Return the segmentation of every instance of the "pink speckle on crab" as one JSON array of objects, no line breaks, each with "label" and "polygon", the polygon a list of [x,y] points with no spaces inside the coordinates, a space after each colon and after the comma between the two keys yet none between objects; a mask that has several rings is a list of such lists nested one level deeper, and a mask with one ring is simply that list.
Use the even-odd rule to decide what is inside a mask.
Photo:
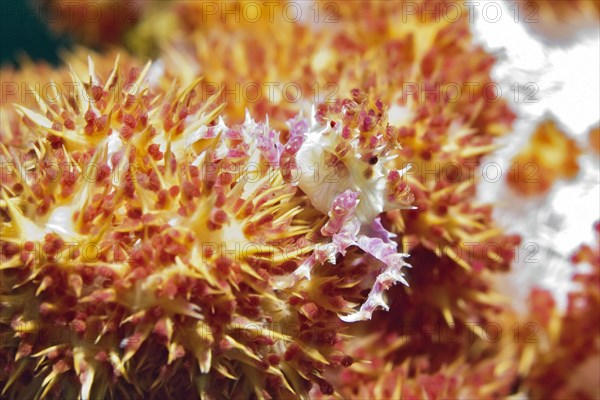
[{"label": "pink speckle on crab", "polygon": [[335,198],[332,206],[332,210],[329,212],[330,220],[325,224],[321,230],[322,234],[327,236],[331,236],[340,231],[342,227],[354,214],[358,205],[358,192],[353,192],[348,190]]}]

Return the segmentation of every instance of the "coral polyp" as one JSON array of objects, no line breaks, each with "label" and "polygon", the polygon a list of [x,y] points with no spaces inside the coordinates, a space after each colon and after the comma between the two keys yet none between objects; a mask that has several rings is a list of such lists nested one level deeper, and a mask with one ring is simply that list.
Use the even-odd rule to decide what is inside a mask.
[{"label": "coral polyp", "polygon": [[529,141],[512,160],[513,166],[509,172],[507,182],[517,193],[527,196],[541,195],[549,191],[556,181],[563,179],[573,179],[579,172],[578,157],[582,152],[575,140],[568,137],[557,125],[553,120],[543,120],[535,129]]},{"label": "coral polyp", "polygon": [[[314,134],[309,121],[300,116],[290,122],[290,139],[283,145],[278,132],[248,116],[243,124],[229,126],[219,115],[222,108],[213,97],[203,102],[197,91],[198,82],[184,89],[152,90],[145,81],[150,65],[122,73],[118,59],[108,78],[99,78],[90,59],[88,76],[84,81],[72,70],[76,90],[56,104],[41,100],[36,107],[15,106],[26,129],[18,135],[21,146],[2,147],[2,162],[9,167],[2,176],[2,323],[13,336],[2,351],[9,355],[4,393],[12,397],[79,396],[87,398],[156,392],[166,396],[247,396],[252,392],[257,398],[306,395],[314,382],[327,394],[333,390],[321,374],[327,367],[350,362],[336,347],[344,320],[368,319],[377,307],[386,308],[382,292],[402,279],[403,257],[376,218],[382,208],[361,216],[358,206],[361,202],[405,207],[411,202],[406,188],[394,190],[389,183],[399,179],[400,171],[384,171],[371,158],[386,159],[388,149],[381,140],[396,144],[397,132],[387,125],[384,106],[357,92],[354,98],[330,106],[316,105],[316,111],[331,107],[331,113],[315,113],[316,124],[339,125],[330,135],[337,135],[347,157],[364,164],[365,170],[376,167],[377,191],[369,191],[370,179],[362,172],[360,186],[336,185],[328,192],[334,197],[321,209],[320,195],[294,177],[294,171],[309,172],[302,154]],[[356,105],[352,117],[339,111],[350,103]],[[330,149],[321,147],[310,152],[327,154]],[[373,286],[366,300],[360,292]]]},{"label": "coral polyp", "polygon": [[36,13],[38,17],[48,23],[49,28],[56,34],[69,34],[75,37],[78,41],[92,47],[107,47],[117,45],[121,42],[127,30],[138,22],[143,11],[150,3],[135,0],[127,3],[111,0],[73,2],[61,0],[45,0],[31,4],[32,11]]},{"label": "coral polyp", "polygon": [[600,370],[600,334],[598,330],[600,318],[600,222],[596,221],[593,227],[595,237],[591,244],[584,243],[571,255],[572,280],[577,286],[568,296],[566,313],[559,309],[551,292],[538,286],[530,293],[529,304],[530,319],[536,323],[535,328],[539,330],[539,340],[525,342],[520,352],[519,364],[525,377],[523,384],[524,390],[537,398],[597,398],[600,394],[600,389],[597,384],[597,375]]}]

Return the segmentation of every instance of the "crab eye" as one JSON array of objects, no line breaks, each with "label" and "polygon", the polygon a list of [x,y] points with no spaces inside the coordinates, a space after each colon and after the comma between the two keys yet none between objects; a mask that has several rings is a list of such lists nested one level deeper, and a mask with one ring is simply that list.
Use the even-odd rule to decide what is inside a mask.
[{"label": "crab eye", "polygon": [[377,164],[378,160],[378,157],[376,156],[374,156],[370,158],[368,162],[371,165],[373,165]]}]

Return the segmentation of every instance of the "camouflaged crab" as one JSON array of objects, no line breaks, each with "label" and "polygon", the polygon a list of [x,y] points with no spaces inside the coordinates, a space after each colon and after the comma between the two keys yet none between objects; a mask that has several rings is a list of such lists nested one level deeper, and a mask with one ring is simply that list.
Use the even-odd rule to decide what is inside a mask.
[{"label": "camouflaged crab", "polygon": [[[40,96],[37,106],[14,105],[22,129],[4,137],[11,139],[2,145],[2,230],[1,251],[2,305],[0,319],[7,336],[2,345],[3,395],[13,398],[53,396],[95,398],[141,395],[181,396],[306,397],[313,383],[324,393],[334,393],[322,372],[333,365],[350,365],[353,361],[335,348],[347,321],[367,319],[377,307],[386,308],[382,292],[403,278],[404,257],[376,217],[385,208],[406,207],[410,200],[406,188],[395,185],[403,173],[388,166],[399,132],[387,124],[385,107],[356,91],[354,98],[318,108],[311,121],[300,116],[290,122],[290,138],[283,144],[278,132],[248,116],[243,124],[228,126],[214,97],[203,102],[194,84],[182,90],[175,83],[166,91],[147,86],[149,65],[123,73],[118,58],[107,79],[98,75],[90,58],[87,78],[81,79],[75,69],[70,72],[74,90],[53,103]],[[309,175],[311,158],[330,162],[344,173],[323,192],[304,177],[294,178],[297,172]],[[320,139],[329,141],[332,146],[313,146]]]}]

